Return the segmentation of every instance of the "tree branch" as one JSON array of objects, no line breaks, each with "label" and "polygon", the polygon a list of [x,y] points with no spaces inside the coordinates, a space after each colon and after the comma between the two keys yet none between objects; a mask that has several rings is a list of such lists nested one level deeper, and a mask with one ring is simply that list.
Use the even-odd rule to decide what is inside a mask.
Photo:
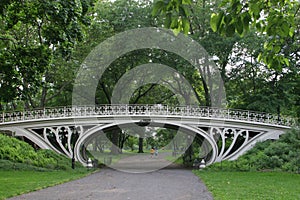
[{"label": "tree branch", "polygon": [[[141,93],[139,93],[138,97],[137,97],[133,103],[134,104],[136,104],[139,100],[141,98],[144,96],[152,89],[157,85],[155,84],[151,84],[151,85],[145,92]],[[140,90],[138,91],[140,92]]]}]

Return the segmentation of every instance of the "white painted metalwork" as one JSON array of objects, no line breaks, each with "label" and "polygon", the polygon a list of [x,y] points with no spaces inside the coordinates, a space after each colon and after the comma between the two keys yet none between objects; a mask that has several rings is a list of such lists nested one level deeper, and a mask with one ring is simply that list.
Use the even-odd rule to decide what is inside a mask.
[{"label": "white painted metalwork", "polygon": [[160,115],[165,117],[174,116],[190,116],[194,117],[215,119],[230,120],[240,121],[255,122],[276,125],[293,126],[295,122],[292,118],[286,117],[279,117],[275,115],[267,113],[234,109],[215,108],[207,107],[183,106],[152,105],[98,105],[96,106],[75,106],[51,108],[47,108],[21,111],[3,112],[0,120],[0,124],[10,122],[19,122],[38,119],[45,119],[77,117],[98,116],[137,116],[137,115],[154,116]]},{"label": "white painted metalwork", "polygon": [[271,114],[250,111],[231,109],[189,106],[146,105],[145,105],[99,105],[95,106],[71,106],[8,112],[3,112],[0,121],[0,130],[8,130],[13,132],[18,136],[25,136],[43,149],[50,149],[74,158],[86,165],[87,161],[81,154],[81,150],[88,139],[102,130],[116,126],[120,126],[130,124],[137,124],[145,121],[151,126],[162,126],[167,125],[182,128],[189,132],[201,135],[207,141],[204,145],[206,151],[211,151],[210,158],[205,160],[207,165],[224,160],[233,160],[237,158],[245,152],[253,147],[256,142],[271,139],[276,139],[288,129],[296,123],[292,118],[279,117]]}]

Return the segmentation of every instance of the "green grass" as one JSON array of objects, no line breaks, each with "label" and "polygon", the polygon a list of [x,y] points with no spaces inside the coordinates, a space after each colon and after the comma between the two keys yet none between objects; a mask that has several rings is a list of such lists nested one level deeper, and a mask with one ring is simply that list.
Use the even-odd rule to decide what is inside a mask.
[{"label": "green grass", "polygon": [[183,162],[182,157],[175,157],[171,155],[170,156],[166,156],[165,159],[166,160],[174,163],[178,165],[183,165]]},{"label": "green grass", "polygon": [[300,199],[300,174],[295,174],[279,172],[224,172],[202,171],[194,170],[194,172],[205,184],[212,193],[215,200],[259,200],[291,200]]},{"label": "green grass", "polygon": [[102,153],[98,151],[90,151],[91,155],[96,159],[97,159],[99,164],[108,164],[104,162],[105,158],[111,157],[112,159],[112,163],[110,164],[113,164],[119,161],[119,160],[130,156],[138,155],[140,154],[134,151],[127,151],[123,150],[123,152],[119,154],[113,155],[108,151]]},{"label": "green grass", "polygon": [[82,170],[54,171],[43,172],[39,171],[12,171],[0,170],[0,199],[3,199],[21,194],[26,193],[44,188],[62,183],[83,177],[92,172],[90,171],[80,169]]},{"label": "green grass", "polygon": [[56,153],[50,150],[40,150],[36,151],[33,147],[26,143],[15,138],[9,137],[0,133],[0,199],[3,199],[21,194],[26,193],[62,183],[83,177],[92,172],[94,170],[89,170],[83,166],[78,162],[75,163],[75,169],[71,169],[71,159],[65,156]]}]

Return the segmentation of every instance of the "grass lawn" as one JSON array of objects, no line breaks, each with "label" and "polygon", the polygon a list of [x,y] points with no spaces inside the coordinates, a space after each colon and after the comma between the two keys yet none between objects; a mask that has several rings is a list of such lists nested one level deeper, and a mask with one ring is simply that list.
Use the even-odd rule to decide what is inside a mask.
[{"label": "grass lawn", "polygon": [[82,170],[78,170],[70,171],[72,170],[64,171],[49,171],[45,172],[33,171],[12,171],[0,170],[0,199],[4,199],[10,197],[36,190],[55,185],[82,177],[90,173],[92,171]]},{"label": "grass lawn", "polygon": [[[103,153],[102,153],[98,151],[90,151],[93,156],[97,159],[99,164],[107,164],[108,165],[113,164],[117,162],[121,159],[132,156],[137,155],[139,155],[140,154],[134,151],[128,151],[122,150],[124,151],[120,154],[113,155],[109,152],[111,151],[106,151]],[[106,163],[105,160],[105,159],[109,159],[107,158],[111,158],[111,163]]]},{"label": "grass lawn", "polygon": [[201,180],[205,183],[208,188],[212,193],[215,200],[281,200],[293,200],[300,199],[300,174],[294,174],[279,172],[222,172],[202,171],[194,170],[194,173],[199,176]]}]

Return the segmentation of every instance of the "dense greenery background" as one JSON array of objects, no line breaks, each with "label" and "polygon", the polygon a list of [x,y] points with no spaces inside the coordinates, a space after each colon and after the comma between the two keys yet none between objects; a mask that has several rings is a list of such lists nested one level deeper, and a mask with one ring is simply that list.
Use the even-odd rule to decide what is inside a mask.
[{"label": "dense greenery background", "polygon": [[[0,8],[0,81],[0,110],[33,108],[48,106],[71,105],[72,87],[77,71],[81,63],[91,50],[98,44],[109,37],[129,29],[154,26],[159,27],[163,26],[168,18],[163,15],[156,16],[154,10],[161,10],[156,4],[162,5],[159,0],[153,5],[152,1],[145,0],[140,2],[119,0],[113,2],[97,0],[63,1],[46,1],[34,0],[16,1],[1,1]],[[292,22],[286,21],[290,26],[281,26],[282,21],[275,22],[281,15],[275,13],[271,16],[274,21],[268,18],[266,29],[259,29],[255,26],[247,26],[242,19],[240,24],[244,24],[245,30],[242,35],[234,32],[226,37],[214,32],[215,27],[211,25],[211,16],[216,14],[220,9],[244,9],[250,6],[250,15],[254,15],[260,10],[269,9],[261,5],[261,1],[256,1],[258,8],[253,5],[242,5],[238,0],[231,0],[232,6],[216,1],[175,1],[165,1],[165,6],[172,4],[168,9],[175,9],[177,3],[181,3],[187,13],[189,28],[187,34],[202,45],[213,58],[221,73],[225,86],[227,100],[226,106],[232,108],[239,108],[274,113],[280,115],[299,116],[300,89],[299,66],[299,32],[300,28],[299,5],[296,0],[291,6],[288,1],[284,1],[287,5],[281,8],[288,16],[293,15]],[[151,62],[165,64],[176,69],[189,81],[196,93],[199,105],[210,105],[210,87],[193,67],[177,56],[170,53],[151,49],[130,52],[116,60],[105,73],[99,84],[95,101],[98,104],[110,103],[113,88],[121,76],[127,71],[138,65]],[[174,104],[178,103],[173,94],[162,85],[149,84],[138,89],[131,99],[131,103],[153,103]],[[280,63],[271,67],[259,58],[261,54],[270,51],[265,49],[266,43],[271,37],[267,34],[278,35],[278,42],[284,42],[284,49],[280,50],[279,54],[289,61],[285,64]],[[226,23],[221,19],[222,32],[226,31]],[[284,40],[279,37],[282,33],[289,33]],[[269,23],[272,23],[272,32],[267,29]],[[233,15],[230,19],[235,20],[240,16]],[[275,29],[274,27],[286,28],[287,30]],[[238,30],[238,22],[233,24]],[[279,51],[274,43],[274,51]],[[255,20],[263,26],[264,22]],[[246,10],[240,11],[247,15]],[[271,2],[277,5],[276,1]]]},{"label": "dense greenery background", "polygon": [[[117,0],[113,2],[101,0],[53,0],[49,1],[37,0],[7,0],[0,3],[0,110],[5,111],[46,107],[72,105],[72,88],[77,72],[83,60],[96,45],[108,38],[116,34],[130,29],[144,27],[167,27],[173,29],[175,34],[182,32],[201,44],[214,60],[223,79],[226,93],[225,107],[273,113],[279,117],[286,115],[296,118],[300,117],[300,62],[300,28],[299,1],[284,1],[274,0],[266,4],[261,0],[247,2],[235,0],[215,1],[166,0],[153,2],[149,0],[139,1]],[[118,80],[127,72],[136,66],[150,62],[165,64],[174,68],[189,82],[195,91],[197,104],[203,106],[210,106],[211,87],[199,73],[183,59],[169,52],[153,49],[142,49],[124,55],[112,63],[99,82],[96,93],[95,104],[102,104],[111,103],[112,92]],[[153,84],[146,84],[135,91],[130,100],[132,104],[159,104],[178,105],[177,96],[163,85]],[[124,144],[128,147],[138,145],[139,152],[143,152],[143,137],[131,137],[125,130],[117,130],[109,133],[111,140],[121,148]],[[161,130],[160,141],[147,141],[150,145],[165,142],[172,138],[171,130],[167,131]],[[285,159],[265,152],[258,154],[263,159],[266,154],[275,163],[282,163]],[[168,80],[164,80],[167,85],[173,79],[180,89],[181,78],[175,75]],[[35,159],[36,166],[51,165],[50,158],[42,163]],[[12,158],[19,162],[24,161],[15,154]],[[189,96],[179,89],[176,93],[185,96]],[[30,155],[36,158],[40,158],[40,153]],[[186,104],[191,104],[192,100],[185,98]],[[141,81],[144,77],[136,77],[136,81]],[[262,13],[266,19],[261,21]],[[190,149],[190,154],[196,153]]]},{"label": "dense greenery background", "polygon": [[[175,34],[183,33],[192,38],[204,47],[216,63],[223,79],[226,93],[225,107],[268,112],[280,116],[287,115],[299,120],[300,114],[300,7],[298,0],[274,0],[270,1],[258,0],[245,1],[239,0],[204,0],[200,1],[184,0],[117,0],[112,2],[107,0],[0,0],[0,111],[6,111],[72,105],[72,90],[77,71],[85,58],[94,47],[111,36],[126,30],[143,27],[163,27],[172,29]],[[256,174],[256,172],[244,173],[223,171],[277,171],[300,172],[300,128],[294,128],[276,141],[268,141],[261,143],[235,161],[217,163],[207,168],[211,173],[196,172],[204,181],[216,199],[233,199],[247,196],[251,199],[273,199],[277,198],[298,199],[299,174],[273,173]],[[75,172],[71,167],[71,159],[48,150],[37,150],[25,142],[0,134],[0,160],[1,178],[0,199],[5,198],[83,176],[89,172],[77,162]],[[210,87],[205,81],[207,77],[203,77],[183,59],[169,52],[152,49],[143,49],[126,54],[113,62],[105,72],[103,78],[98,84],[95,101],[96,105],[111,103],[112,92],[117,82],[123,74],[136,66],[151,62],[164,64],[174,68],[190,83],[195,92],[198,105],[210,107]],[[131,151],[142,152],[152,146],[163,147],[174,137],[174,130],[166,129],[157,130],[156,138],[149,137],[145,140],[138,134],[125,129],[107,133],[112,142],[121,148]],[[157,104],[178,105],[178,98],[163,85],[148,84],[137,89],[130,100],[132,104]],[[197,137],[188,152],[189,160],[183,159],[189,164],[198,157],[201,138]],[[180,89],[181,78],[176,75],[165,81],[167,85],[172,79]],[[144,77],[136,77],[136,81],[141,81]],[[184,95],[183,91],[177,90],[177,94]],[[187,104],[191,104],[191,99],[185,99]],[[96,148],[101,148],[101,144],[97,144]]]}]

